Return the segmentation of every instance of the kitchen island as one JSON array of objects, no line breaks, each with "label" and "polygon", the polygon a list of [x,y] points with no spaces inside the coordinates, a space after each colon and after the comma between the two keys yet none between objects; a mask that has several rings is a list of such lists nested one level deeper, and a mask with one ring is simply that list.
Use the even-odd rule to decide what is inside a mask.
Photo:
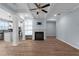
[{"label": "kitchen island", "polygon": [[12,42],[12,29],[8,29],[10,30],[0,30],[0,40],[3,40],[7,42]]}]

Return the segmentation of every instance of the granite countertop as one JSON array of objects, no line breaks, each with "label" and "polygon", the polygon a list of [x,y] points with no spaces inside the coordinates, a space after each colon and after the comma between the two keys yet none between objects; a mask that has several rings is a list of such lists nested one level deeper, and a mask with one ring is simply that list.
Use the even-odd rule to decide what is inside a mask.
[{"label": "granite countertop", "polygon": [[0,33],[9,32],[13,32],[13,30],[11,29],[7,30],[0,30]]}]

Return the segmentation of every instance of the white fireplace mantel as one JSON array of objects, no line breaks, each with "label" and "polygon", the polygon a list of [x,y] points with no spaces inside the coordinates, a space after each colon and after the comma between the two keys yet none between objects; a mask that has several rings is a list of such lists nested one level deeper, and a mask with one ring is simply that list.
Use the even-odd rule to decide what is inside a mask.
[{"label": "white fireplace mantel", "polygon": [[[35,40],[35,32],[44,32],[44,40],[46,40],[46,20],[34,20],[33,23],[33,34],[32,39]],[[42,22],[42,25],[37,25],[37,22]]]}]

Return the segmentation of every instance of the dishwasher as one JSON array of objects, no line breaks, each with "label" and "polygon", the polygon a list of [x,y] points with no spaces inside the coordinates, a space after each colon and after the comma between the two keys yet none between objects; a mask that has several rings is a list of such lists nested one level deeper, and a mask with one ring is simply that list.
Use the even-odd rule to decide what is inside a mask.
[{"label": "dishwasher", "polygon": [[0,40],[4,40],[4,32],[2,31],[0,31]]}]

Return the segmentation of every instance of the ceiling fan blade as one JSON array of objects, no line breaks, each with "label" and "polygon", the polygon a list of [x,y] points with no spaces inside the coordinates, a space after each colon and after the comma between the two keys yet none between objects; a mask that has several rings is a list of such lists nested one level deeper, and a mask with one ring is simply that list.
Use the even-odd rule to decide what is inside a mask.
[{"label": "ceiling fan blade", "polygon": [[43,10],[42,11],[46,13],[49,11]]},{"label": "ceiling fan blade", "polygon": [[50,6],[50,4],[47,4],[43,6],[40,8],[44,8]]},{"label": "ceiling fan blade", "polygon": [[38,8],[33,8],[35,9],[29,9],[32,10],[36,10]]},{"label": "ceiling fan blade", "polygon": [[39,5],[36,3],[33,4],[37,5],[35,6],[39,8]]}]

